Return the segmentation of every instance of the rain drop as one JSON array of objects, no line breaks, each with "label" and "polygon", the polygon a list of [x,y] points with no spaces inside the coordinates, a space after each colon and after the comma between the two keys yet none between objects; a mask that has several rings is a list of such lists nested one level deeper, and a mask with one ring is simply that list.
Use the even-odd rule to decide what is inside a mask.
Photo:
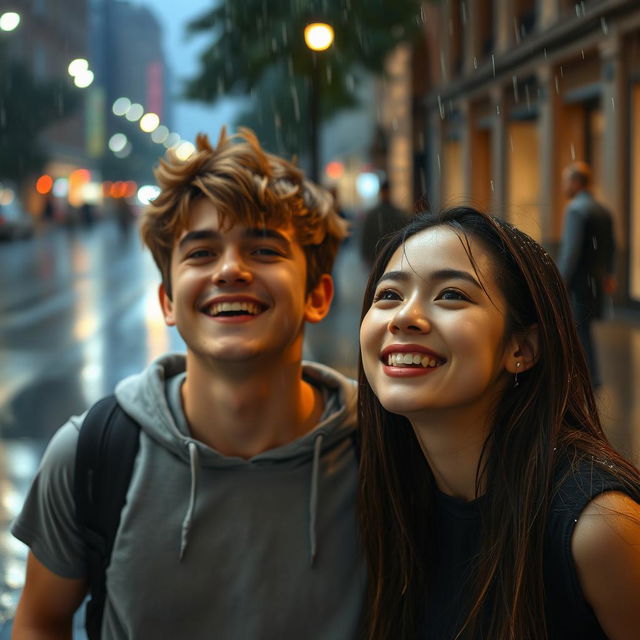
[{"label": "rain drop", "polygon": [[495,57],[493,53],[491,54],[492,68],[494,78],[496,76],[495,61]]},{"label": "rain drop", "polygon": [[571,155],[572,161],[575,161],[576,157],[575,146],[572,142],[571,145]]},{"label": "rain drop", "polygon": [[603,34],[606,35],[608,34],[608,26],[605,17],[601,17],[601,26]]}]

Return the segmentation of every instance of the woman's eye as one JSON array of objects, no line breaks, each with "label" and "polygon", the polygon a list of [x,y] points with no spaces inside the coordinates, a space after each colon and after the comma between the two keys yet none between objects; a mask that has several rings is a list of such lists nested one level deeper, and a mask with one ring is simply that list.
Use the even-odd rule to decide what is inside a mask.
[{"label": "woman's eye", "polygon": [[400,296],[394,291],[389,289],[385,289],[375,294],[373,301],[374,303],[378,301],[385,300],[399,300]]},{"label": "woman's eye", "polygon": [[446,300],[459,301],[467,301],[470,299],[465,294],[458,290],[454,289],[447,289],[439,294],[438,299]]}]

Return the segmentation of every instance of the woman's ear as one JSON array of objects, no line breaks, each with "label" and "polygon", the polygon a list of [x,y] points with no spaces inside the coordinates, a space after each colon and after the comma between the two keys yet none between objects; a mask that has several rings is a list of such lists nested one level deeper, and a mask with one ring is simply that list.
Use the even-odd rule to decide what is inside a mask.
[{"label": "woman's ear", "polygon": [[538,359],[539,353],[539,332],[537,323],[529,326],[526,330],[515,335],[510,339],[506,354],[506,358],[505,367],[507,371],[513,374],[524,372],[534,366]]}]

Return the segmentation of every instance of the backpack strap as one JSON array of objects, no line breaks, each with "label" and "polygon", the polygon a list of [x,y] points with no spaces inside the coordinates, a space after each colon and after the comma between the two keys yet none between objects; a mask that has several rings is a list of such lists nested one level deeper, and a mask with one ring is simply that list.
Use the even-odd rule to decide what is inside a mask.
[{"label": "backpack strap", "polygon": [[123,411],[113,394],[97,402],[88,412],[79,432],[75,463],[74,493],[77,522],[87,547],[87,567],[90,597],[86,612],[86,629],[90,640],[99,639],[106,594],[106,570],[109,565],[114,541],[119,524],[139,445],[139,425]]}]

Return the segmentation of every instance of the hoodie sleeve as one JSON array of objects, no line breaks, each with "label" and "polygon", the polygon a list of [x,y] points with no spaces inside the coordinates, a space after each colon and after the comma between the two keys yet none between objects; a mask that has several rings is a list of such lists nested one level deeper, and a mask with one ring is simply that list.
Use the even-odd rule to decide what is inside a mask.
[{"label": "hoodie sleeve", "polygon": [[82,419],[73,418],[56,432],[46,449],[38,470],[29,490],[23,507],[12,526],[12,534],[27,545],[41,563],[54,573],[65,578],[80,578],[86,576],[85,547],[75,521],[75,505],[73,491],[75,456],[79,428]]}]

